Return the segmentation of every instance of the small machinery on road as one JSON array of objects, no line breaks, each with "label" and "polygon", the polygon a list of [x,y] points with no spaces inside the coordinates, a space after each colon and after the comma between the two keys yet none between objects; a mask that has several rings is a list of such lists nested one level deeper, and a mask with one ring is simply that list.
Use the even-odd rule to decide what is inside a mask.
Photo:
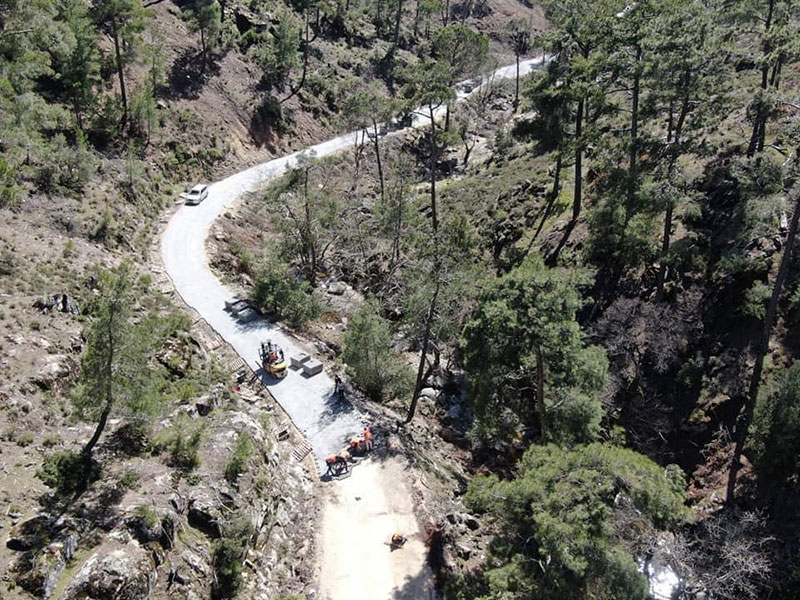
[{"label": "small machinery on road", "polygon": [[264,370],[274,377],[280,379],[286,377],[288,364],[284,356],[283,350],[276,344],[269,340],[266,342],[262,342],[260,346],[259,355],[261,364]]}]

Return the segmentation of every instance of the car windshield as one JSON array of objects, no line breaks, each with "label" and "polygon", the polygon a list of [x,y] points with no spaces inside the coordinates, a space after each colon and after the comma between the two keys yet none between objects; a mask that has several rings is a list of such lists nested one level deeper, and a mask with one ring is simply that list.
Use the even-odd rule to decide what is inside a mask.
[{"label": "car windshield", "polygon": [[191,196],[192,195],[199,195],[204,191],[205,187],[206,186],[196,186],[189,192]]}]

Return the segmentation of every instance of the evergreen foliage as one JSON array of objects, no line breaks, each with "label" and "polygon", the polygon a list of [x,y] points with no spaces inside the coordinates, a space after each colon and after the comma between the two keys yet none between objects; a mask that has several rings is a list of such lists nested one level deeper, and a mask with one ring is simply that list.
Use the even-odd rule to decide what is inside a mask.
[{"label": "evergreen foliage", "polygon": [[245,517],[240,516],[232,519],[223,526],[222,536],[213,543],[213,561],[215,581],[212,591],[212,598],[217,599],[234,598],[242,586],[242,576],[244,553],[254,533],[253,524]]},{"label": "evergreen foliage", "polygon": [[597,439],[602,411],[598,395],[605,382],[607,361],[602,348],[587,345],[575,317],[583,302],[577,288],[587,280],[575,272],[545,267],[539,257],[533,256],[507,274],[486,283],[478,298],[477,309],[467,322],[463,334],[464,363],[470,378],[473,408],[477,416],[488,424],[498,425],[511,414],[526,424],[538,421],[545,439],[567,443],[588,442]]},{"label": "evergreen foliage", "polygon": [[344,347],[342,358],[354,383],[374,400],[382,400],[388,397],[396,397],[411,388],[410,374],[407,366],[400,359],[398,353],[392,349],[392,331],[390,323],[380,316],[378,303],[373,299],[365,302],[358,312],[350,318],[343,340]]},{"label": "evergreen foliage", "polygon": [[236,443],[232,453],[226,465],[224,474],[227,481],[232,484],[235,484],[241,474],[247,470],[248,462],[254,451],[254,446],[250,435],[245,432],[238,434]]},{"label": "evergreen foliage", "polygon": [[95,432],[82,451],[89,458],[109,419],[114,413],[129,420],[148,420],[160,411],[160,396],[154,388],[154,381],[149,366],[158,337],[158,320],[154,317],[133,323],[134,295],[133,273],[131,264],[124,262],[114,271],[99,271],[100,293],[94,308],[94,318],[86,332],[87,348],[82,359],[80,378],[72,396],[74,406],[83,419],[97,422]]},{"label": "evergreen foliage", "polygon": [[757,466],[764,477],[765,485],[781,487],[785,485],[795,488],[800,482],[800,363],[795,363],[783,375],[774,390],[763,389],[756,406],[753,424],[753,438],[749,444]]},{"label": "evergreen foliage", "polygon": [[202,62],[205,69],[208,60],[208,56],[219,44],[222,27],[220,6],[217,0],[192,0],[184,10],[183,15],[191,30],[200,32]]},{"label": "evergreen foliage", "polygon": [[318,317],[322,312],[322,306],[319,300],[312,293],[310,282],[298,279],[287,266],[278,259],[267,257],[256,279],[253,300],[257,305],[267,316],[285,321],[293,327],[298,327],[311,319]]},{"label": "evergreen foliage", "polygon": [[687,515],[684,477],[677,467],[662,468],[645,457],[627,449],[597,443],[568,450],[552,445],[531,447],[520,461],[515,479],[503,482],[495,476],[476,478],[470,485],[466,501],[470,509],[490,513],[497,521],[501,532],[492,542],[487,569],[476,578],[456,579],[452,585],[457,597],[478,600],[511,598],[583,600],[588,597],[633,600],[644,600],[648,590],[645,578],[640,574],[636,559],[621,542],[622,532],[616,529],[615,514],[626,512],[631,515],[644,536],[652,525],[660,528],[685,521]]}]

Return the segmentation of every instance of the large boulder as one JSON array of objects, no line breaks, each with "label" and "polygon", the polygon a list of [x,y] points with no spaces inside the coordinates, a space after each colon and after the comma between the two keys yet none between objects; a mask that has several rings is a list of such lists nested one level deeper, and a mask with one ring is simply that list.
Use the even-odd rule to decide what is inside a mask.
[{"label": "large boulder", "polygon": [[182,341],[172,338],[165,341],[162,347],[156,354],[157,360],[175,375],[181,377],[186,376],[191,368],[192,364],[192,349],[190,345]]},{"label": "large boulder", "polygon": [[223,520],[219,503],[215,500],[207,490],[196,490],[192,494],[189,500],[188,507],[188,519],[189,525],[201,531],[210,537],[217,538],[221,536],[221,523]]},{"label": "large boulder", "polygon": [[74,540],[70,539],[66,548],[64,543],[60,542],[51,544],[38,553],[28,552],[21,560],[17,562],[15,570],[19,573],[16,579],[16,583],[33,595],[45,599],[50,598],[57,585],[60,578],[66,568],[67,561],[71,556],[77,544],[77,534]]},{"label": "large boulder", "polygon": [[46,355],[42,360],[38,371],[34,380],[40,387],[46,390],[52,390],[71,379],[77,371],[77,366],[75,361],[72,357],[61,354],[55,354],[51,355]]},{"label": "large boulder", "polygon": [[38,298],[34,303],[34,307],[43,312],[61,312],[67,314],[79,314],[79,309],[77,303],[68,294],[60,293],[44,298]]},{"label": "large boulder", "polygon": [[50,598],[69,560],[73,557],[80,538],[76,524],[71,523],[55,522],[48,515],[40,515],[15,527],[7,541],[7,548],[25,551],[16,562],[12,571],[17,572],[16,583],[33,595],[45,599]]},{"label": "large boulder", "polygon": [[137,544],[133,543],[113,549],[102,548],[93,554],[82,566],[68,586],[63,595],[64,600],[141,600],[149,597],[151,589],[155,582],[155,567],[150,553]]},{"label": "large boulder", "polygon": [[42,547],[48,540],[50,532],[50,527],[52,523],[52,518],[47,515],[38,515],[21,523],[12,528],[6,541],[6,546],[10,549],[16,551],[26,551]]}]

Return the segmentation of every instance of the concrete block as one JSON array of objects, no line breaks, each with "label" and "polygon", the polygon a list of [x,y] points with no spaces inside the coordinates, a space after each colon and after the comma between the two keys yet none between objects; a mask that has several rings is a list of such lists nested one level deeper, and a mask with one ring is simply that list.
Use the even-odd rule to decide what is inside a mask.
[{"label": "concrete block", "polygon": [[305,363],[310,360],[310,356],[304,352],[300,352],[290,356],[290,364],[293,369],[300,369],[303,365]]},{"label": "concrete block", "polygon": [[313,376],[323,371],[323,367],[322,363],[314,359],[310,359],[303,364],[303,371],[306,376]]},{"label": "concrete block", "polygon": [[237,317],[239,321],[245,323],[253,320],[258,317],[258,313],[253,309],[248,307],[241,311],[237,312]]}]

